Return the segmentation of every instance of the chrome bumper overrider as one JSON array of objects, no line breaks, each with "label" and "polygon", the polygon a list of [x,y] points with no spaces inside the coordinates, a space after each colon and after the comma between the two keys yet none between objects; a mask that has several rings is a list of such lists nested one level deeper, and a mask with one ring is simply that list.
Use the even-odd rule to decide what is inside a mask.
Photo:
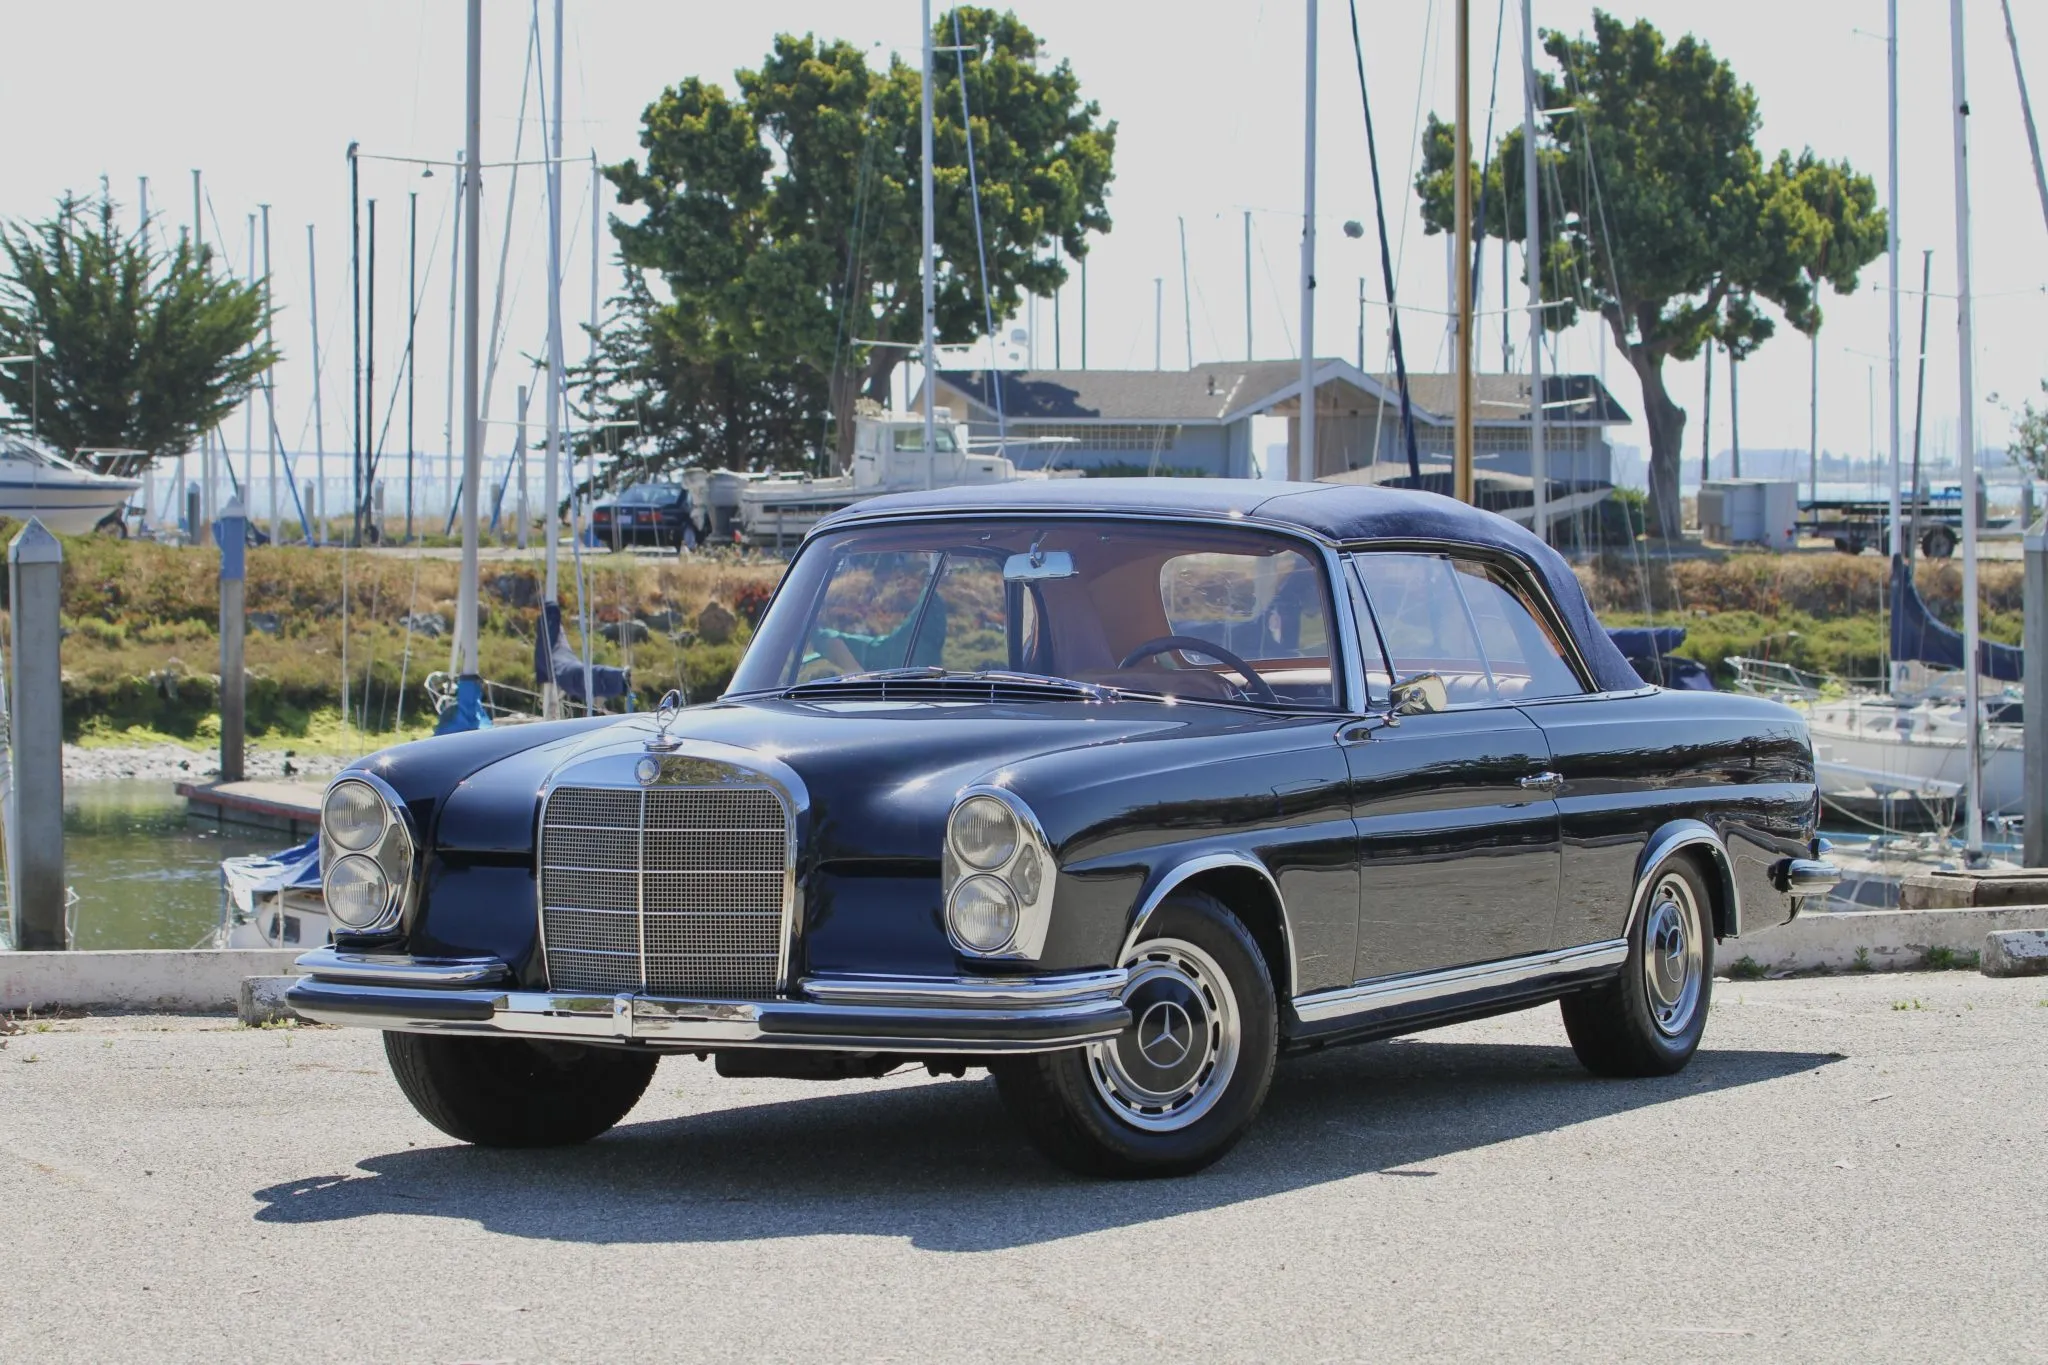
[{"label": "chrome bumper overrider", "polygon": [[449,1032],[595,1042],[640,1042],[676,1050],[748,1046],[934,1054],[1048,1051],[1115,1037],[1131,1019],[1120,998],[1128,976],[1123,969],[1057,976],[968,978],[843,976],[805,978],[793,998],[761,1001],[679,1000],[636,993],[600,994],[505,989],[511,971],[496,958],[432,959],[319,950],[300,956],[297,966],[306,974],[287,994],[292,1010],[317,1022],[392,1030]]},{"label": "chrome bumper overrider", "polygon": [[1832,891],[1841,878],[1839,868],[1831,862],[1812,859],[1787,859],[1777,865],[1774,878],[1780,891],[1794,897],[1822,896]]}]

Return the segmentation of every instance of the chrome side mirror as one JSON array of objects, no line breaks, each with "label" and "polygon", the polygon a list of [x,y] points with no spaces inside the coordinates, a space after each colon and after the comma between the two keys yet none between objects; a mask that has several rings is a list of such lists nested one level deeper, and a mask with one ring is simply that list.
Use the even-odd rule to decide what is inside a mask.
[{"label": "chrome side mirror", "polygon": [[1448,707],[1448,696],[1446,686],[1440,674],[1424,673],[1394,682],[1390,689],[1391,710],[1394,714],[1403,716],[1445,711]]}]

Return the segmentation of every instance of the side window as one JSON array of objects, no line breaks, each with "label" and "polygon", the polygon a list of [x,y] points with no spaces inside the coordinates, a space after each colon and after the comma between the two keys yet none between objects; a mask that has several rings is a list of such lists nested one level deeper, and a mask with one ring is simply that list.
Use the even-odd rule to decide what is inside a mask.
[{"label": "side window", "polygon": [[[1440,555],[1399,553],[1364,553],[1355,558],[1395,679],[1431,672],[1442,676],[1450,703],[1454,706],[1488,704],[1498,700],[1471,616],[1465,609],[1451,561]],[[1369,656],[1375,644],[1368,638],[1366,645]]]},{"label": "side window", "polygon": [[1474,623],[1497,694],[1503,701],[1528,700],[1581,694],[1584,690],[1553,634],[1510,579],[1494,567],[1469,561],[1454,561],[1457,581]]}]

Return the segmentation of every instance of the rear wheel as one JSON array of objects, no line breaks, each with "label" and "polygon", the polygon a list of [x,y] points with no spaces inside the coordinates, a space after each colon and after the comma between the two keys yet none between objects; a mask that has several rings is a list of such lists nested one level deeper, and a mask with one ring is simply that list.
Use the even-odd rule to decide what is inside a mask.
[{"label": "rear wheel", "polygon": [[1683,1068],[1700,1045],[1710,1004],[1714,943],[1708,892],[1699,866],[1682,853],[1661,863],[1650,878],[1650,892],[1630,929],[1628,958],[1618,979],[1594,990],[1564,998],[1560,1003],[1567,1034],[1581,1063],[1596,1074],[1619,1077],[1667,1076]]},{"label": "rear wheel", "polygon": [[486,1146],[537,1147],[578,1144],[594,1138],[618,1123],[633,1107],[651,1081],[658,1059],[655,1053],[559,1043],[474,1038],[386,1031],[384,1039],[388,1062],[402,1091],[424,1119],[457,1140]]},{"label": "rear wheel", "polygon": [[1083,1048],[1002,1061],[993,1068],[1002,1098],[1036,1146],[1054,1161],[1085,1174],[1131,1177],[1178,1175],[1199,1170],[1225,1154],[1247,1130],[1267,1094],[1277,1055],[1277,1013],[1273,985],[1258,947],[1240,921],[1216,899],[1198,893],[1179,893],[1160,905],[1124,964],[1130,974],[1124,997],[1133,1022],[1119,1038]]}]

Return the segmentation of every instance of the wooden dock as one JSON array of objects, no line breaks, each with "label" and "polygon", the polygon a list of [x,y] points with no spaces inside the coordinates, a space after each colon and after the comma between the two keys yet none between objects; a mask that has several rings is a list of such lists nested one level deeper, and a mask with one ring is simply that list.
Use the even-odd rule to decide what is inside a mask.
[{"label": "wooden dock", "polygon": [[243,781],[228,783],[177,783],[175,791],[187,801],[187,818],[235,826],[280,832],[296,843],[317,833],[320,803],[326,782],[278,781]]}]

